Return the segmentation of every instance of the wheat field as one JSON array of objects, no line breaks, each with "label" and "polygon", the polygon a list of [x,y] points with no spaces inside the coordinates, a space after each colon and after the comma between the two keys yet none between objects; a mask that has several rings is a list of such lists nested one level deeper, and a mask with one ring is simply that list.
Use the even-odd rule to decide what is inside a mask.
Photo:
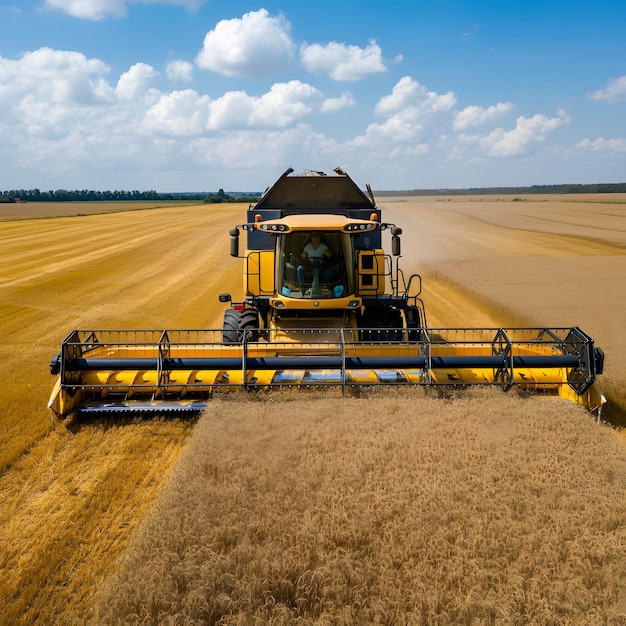
[{"label": "wheat field", "polygon": [[[45,404],[53,383],[47,365],[65,335],[75,328],[207,328],[221,325],[222,306],[216,295],[227,290],[241,298],[241,262],[228,257],[228,229],[244,219],[244,205],[206,205],[0,222],[0,368],[4,409],[0,414],[0,624],[193,623],[360,623],[623,623],[625,616],[624,438],[620,430],[598,425],[582,409],[563,402],[484,391],[444,399],[421,392],[354,398],[304,396],[222,399],[195,423],[180,419],[62,422],[52,432]],[[522,202],[511,199],[384,199],[385,218],[403,226],[403,268],[423,273],[430,325],[581,325],[608,354],[601,384],[611,402],[602,415],[616,424],[624,423],[626,368],[624,349],[626,198],[533,199]]]},{"label": "wheat field", "polygon": [[98,604],[97,620],[109,624],[283,624],[587,624],[619,623],[624,616],[624,540],[626,536],[626,456],[612,433],[564,406],[487,391],[470,392],[447,402],[415,392],[385,392],[358,399],[312,398],[217,401],[202,418],[164,494],[140,532],[117,575],[110,580]]}]

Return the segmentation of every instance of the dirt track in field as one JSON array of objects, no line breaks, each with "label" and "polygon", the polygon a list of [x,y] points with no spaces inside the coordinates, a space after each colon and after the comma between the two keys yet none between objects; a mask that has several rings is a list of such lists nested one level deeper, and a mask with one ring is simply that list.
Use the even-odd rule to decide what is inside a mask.
[{"label": "dirt track in field", "polygon": [[[137,527],[155,501],[193,426],[181,420],[115,425],[109,421],[59,426],[52,435],[45,405],[53,383],[47,365],[65,335],[74,328],[206,328],[220,325],[223,306],[216,300],[219,292],[230,291],[236,299],[242,296],[241,264],[228,255],[228,228],[244,219],[244,205],[211,205],[0,223],[0,364],[4,410],[0,416],[0,468],[2,472],[0,526],[0,596],[6,599],[0,611],[2,623],[65,623],[88,616],[92,589],[114,572]],[[607,352],[606,379],[614,396],[623,393],[626,376],[623,321],[626,308],[626,205],[600,202],[572,203],[552,200],[537,202],[414,199],[399,201],[385,198],[378,203],[388,211],[384,218],[403,226],[403,257],[405,272],[420,271],[425,275],[425,299],[432,325],[501,326],[520,322],[551,326],[578,324]]]}]

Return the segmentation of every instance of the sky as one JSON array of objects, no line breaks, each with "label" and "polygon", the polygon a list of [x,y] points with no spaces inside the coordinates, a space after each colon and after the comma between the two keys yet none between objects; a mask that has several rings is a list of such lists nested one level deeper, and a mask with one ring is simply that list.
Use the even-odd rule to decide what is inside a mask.
[{"label": "sky", "polygon": [[621,0],[343,0],[287,1],[207,0],[0,0],[0,189],[65,189],[187,191],[262,191],[291,166],[297,173],[341,167],[363,188],[368,182],[374,190],[445,189],[578,183],[626,182],[626,3]]}]

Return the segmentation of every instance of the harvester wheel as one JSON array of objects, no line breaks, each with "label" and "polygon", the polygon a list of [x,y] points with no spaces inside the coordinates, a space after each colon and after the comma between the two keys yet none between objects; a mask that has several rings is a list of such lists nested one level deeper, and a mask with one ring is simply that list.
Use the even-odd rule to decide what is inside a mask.
[{"label": "harvester wheel", "polygon": [[241,343],[244,337],[244,331],[248,331],[246,335],[247,340],[252,341],[258,341],[258,336],[259,320],[258,311],[254,308],[248,308],[241,311],[229,307],[224,313],[223,332],[223,342],[228,344]]}]

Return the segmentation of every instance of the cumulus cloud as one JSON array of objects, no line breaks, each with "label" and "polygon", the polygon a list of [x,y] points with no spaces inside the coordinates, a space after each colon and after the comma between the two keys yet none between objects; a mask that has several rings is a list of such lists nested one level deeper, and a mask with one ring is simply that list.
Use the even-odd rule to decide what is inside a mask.
[{"label": "cumulus cloud", "polygon": [[[350,120],[347,129],[360,122],[345,109],[357,105],[356,98],[348,91],[324,94],[313,85],[297,80],[271,83],[258,94],[235,90],[207,95],[192,88],[161,91],[155,87],[160,72],[146,63],[136,63],[114,77],[105,62],[74,52],[41,48],[13,60],[0,57],[0,170],[36,174],[38,183],[43,172],[62,179],[62,171],[71,172],[66,180],[82,180],[81,176],[92,176],[94,180],[104,172],[119,173],[132,178],[134,170],[152,172],[159,185],[167,183],[159,174],[179,169],[188,172],[210,165],[223,171],[227,164],[250,166],[254,171],[288,164],[320,167],[327,160],[348,166],[351,160],[362,168],[405,172],[408,177],[425,166],[443,167],[453,158],[459,164],[528,154],[560,126],[569,121],[564,111],[553,117],[532,113],[500,128],[480,132],[475,129],[510,113],[514,105],[503,101],[489,107],[467,106],[459,112],[454,92],[437,93],[405,75],[369,109],[369,114],[344,142],[318,130],[319,116],[331,114],[340,121]],[[620,155],[612,158],[618,164],[626,152],[626,139],[584,139],[574,148],[599,154]],[[183,61],[172,61],[164,68],[167,79],[183,81],[193,78],[193,64]],[[267,12],[255,13],[262,25],[269,26]],[[367,101],[359,102],[359,112],[368,112]],[[271,151],[257,149],[259,145],[271,145]]]},{"label": "cumulus cloud", "polygon": [[270,91],[259,97],[250,96],[243,92],[229,92],[210,103],[210,118],[208,124],[209,130],[220,130],[240,128],[282,128],[292,125],[301,119],[311,114],[320,107],[323,97],[321,92],[307,84],[296,80],[286,83],[277,83],[272,86]]},{"label": "cumulus cloud", "polygon": [[289,35],[290,25],[281,14],[273,18],[264,8],[257,11],[246,13],[243,17],[220,21],[205,37],[203,46],[196,58],[196,62],[199,67],[228,76],[267,76],[286,70],[289,66],[294,55],[295,46]]},{"label": "cumulus cloud", "polygon": [[432,146],[438,143],[441,132],[439,124],[443,122],[439,118],[456,104],[456,98],[453,93],[439,94],[429,90],[410,77],[405,75],[392,89],[392,93],[380,99],[375,108],[376,114],[387,118],[384,122],[369,124],[364,135],[356,136],[348,145],[361,148],[365,147],[374,148],[386,153],[391,158],[396,158],[401,154],[414,156],[428,152]]},{"label": "cumulus cloud", "polygon": [[513,109],[513,104],[509,102],[500,102],[485,108],[473,105],[467,107],[455,115],[453,126],[454,130],[464,130],[471,127],[477,127],[501,118]]},{"label": "cumulus cloud", "polygon": [[201,134],[206,128],[209,112],[210,98],[206,96],[199,96],[195,90],[189,89],[182,91],[175,91],[171,93],[162,95],[158,101],[146,113],[143,126],[147,131],[174,136],[191,136]]},{"label": "cumulus cloud", "polygon": [[149,65],[142,63],[136,63],[127,72],[123,73],[118,81],[115,91],[118,96],[123,99],[130,100],[138,98],[141,94],[147,91],[154,78],[159,74]]},{"label": "cumulus cloud", "polygon": [[375,111],[378,115],[389,116],[397,114],[409,109],[423,113],[429,113],[448,110],[456,104],[456,98],[452,92],[441,95],[427,89],[409,76],[405,76],[399,80],[393,88],[391,94],[381,98],[376,105]]},{"label": "cumulus cloud", "polygon": [[517,118],[516,127],[509,131],[498,128],[485,136],[464,137],[469,141],[476,141],[487,155],[494,157],[506,157],[524,154],[531,145],[542,142],[548,134],[569,121],[564,112],[559,112],[559,117],[549,118],[541,114],[537,114],[529,118],[521,116]]},{"label": "cumulus cloud", "polygon": [[610,80],[604,89],[592,92],[588,94],[588,97],[594,100],[604,100],[610,102],[615,102],[626,101],[626,75]]},{"label": "cumulus cloud", "polygon": [[45,6],[50,9],[61,12],[76,18],[96,21],[111,17],[122,17],[126,16],[128,11],[127,4],[134,2],[141,2],[145,4],[166,4],[186,7],[189,11],[194,11],[207,1],[205,0],[45,0]]},{"label": "cumulus cloud", "polygon": [[[305,123],[299,123],[292,127],[283,129],[265,130],[232,131],[226,135],[219,134],[199,137],[189,141],[187,151],[194,161],[205,167],[231,169],[239,173],[246,169],[254,170],[255,175],[264,171],[262,180],[263,184],[275,179],[276,171],[284,171],[286,164],[296,165],[300,163],[308,164],[324,162],[337,157],[337,146],[334,142],[315,132]],[[258,146],[272,146],[271,150],[259,151]]]},{"label": "cumulus cloud", "polygon": [[126,0],[45,0],[45,6],[53,10],[59,11],[80,19],[99,20],[109,17],[124,17],[127,13]]},{"label": "cumulus cloud", "polygon": [[175,60],[168,63],[166,67],[166,75],[168,79],[175,81],[191,82],[193,78],[193,65],[187,61]]},{"label": "cumulus cloud", "polygon": [[282,127],[291,125],[302,118],[311,114],[316,110],[323,97],[320,91],[308,84],[295,80],[286,83],[277,83],[272,86],[269,92],[263,95],[256,103],[254,113],[251,117],[250,124],[254,126],[269,127],[267,126]]},{"label": "cumulus cloud", "polygon": [[322,110],[326,103],[321,92],[307,84],[296,80],[286,83],[275,83],[268,92],[260,96],[251,96],[243,91],[231,91],[214,100],[191,89],[160,95],[159,99],[147,111],[143,121],[143,129],[160,135],[185,137],[206,135],[211,132],[289,128],[304,118]]},{"label": "cumulus cloud", "polygon": [[325,45],[319,44],[306,45],[301,46],[301,63],[308,72],[315,74],[325,74],[337,81],[358,81],[370,75],[387,71],[382,59],[382,51],[375,41],[371,40],[365,50],[353,45],[331,42]]},{"label": "cumulus cloud", "polygon": [[71,102],[85,104],[100,100],[103,93],[103,75],[109,72],[109,67],[98,59],[87,59],[83,54],[76,52],[55,50],[48,48],[42,48],[25,54],[17,61],[0,57],[0,103],[9,108],[26,96],[42,102],[61,103]]},{"label": "cumulus cloud", "polygon": [[88,59],[80,53],[42,48],[13,61],[0,57],[0,133],[3,137],[5,150],[13,153],[16,159],[22,155],[29,160],[29,169],[40,159],[67,164],[74,162],[81,169],[90,159],[98,168],[103,164],[106,144],[118,153],[118,159],[131,150],[145,110],[160,94],[150,86],[156,71],[146,64],[136,64],[123,73],[113,87],[107,79],[111,69],[99,59]]},{"label": "cumulus cloud", "polygon": [[626,139],[620,138],[605,139],[604,137],[600,137],[594,140],[587,138],[581,141],[574,146],[574,149],[583,150],[587,150],[595,152],[611,154],[626,153]]},{"label": "cumulus cloud", "polygon": [[137,154],[146,155],[141,167],[157,153],[148,146],[155,140],[141,132],[141,123],[147,107],[151,106],[160,94],[150,86],[156,73],[149,65],[137,64],[111,83],[109,66],[97,59],[88,59],[81,53],[41,48],[14,60],[0,58],[0,131],[3,141],[0,151],[0,168],[7,173],[9,164],[13,173],[21,171],[36,179],[61,177],[65,171],[93,176],[108,169],[129,172],[137,166]]},{"label": "cumulus cloud", "polygon": [[355,105],[356,101],[353,96],[350,92],[345,92],[339,97],[326,99],[323,103],[321,108],[321,112],[325,113],[338,111],[344,108],[350,107]]}]

